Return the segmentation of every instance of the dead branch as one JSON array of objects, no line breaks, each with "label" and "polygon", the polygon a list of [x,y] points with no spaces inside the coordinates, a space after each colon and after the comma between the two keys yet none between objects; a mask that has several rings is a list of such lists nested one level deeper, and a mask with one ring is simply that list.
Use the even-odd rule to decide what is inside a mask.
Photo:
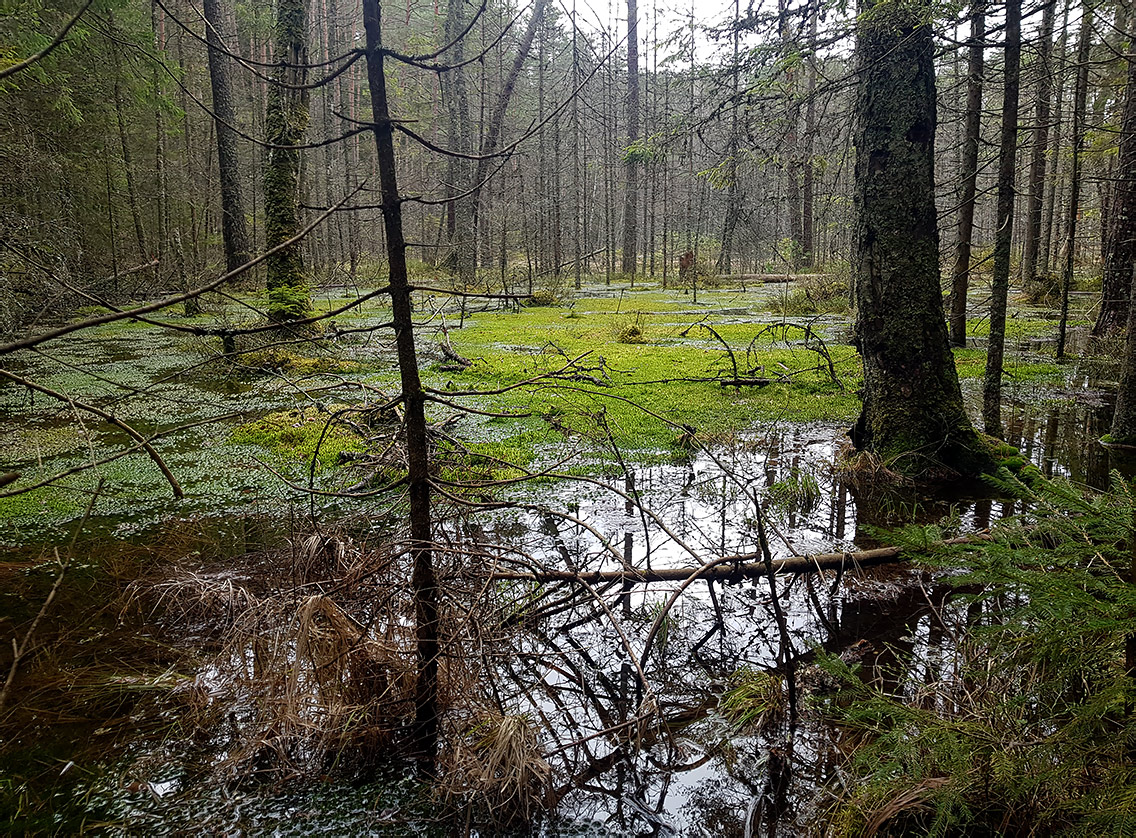
[{"label": "dead branch", "polygon": [[138,443],[159,469],[170,486],[176,499],[181,499],[185,494],[179,483],[162,458],[146,438],[129,424],[109,413],[93,405],[86,403],[0,368],[0,376],[27,388],[59,400],[75,408],[95,415],[123,431]]}]

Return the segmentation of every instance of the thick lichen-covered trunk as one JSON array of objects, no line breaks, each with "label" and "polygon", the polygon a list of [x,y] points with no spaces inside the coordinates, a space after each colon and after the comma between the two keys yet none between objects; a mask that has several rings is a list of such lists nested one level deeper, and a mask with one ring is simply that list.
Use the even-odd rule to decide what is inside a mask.
[{"label": "thick lichen-covered trunk", "polygon": [[[272,248],[296,236],[301,228],[300,195],[300,152],[296,146],[303,141],[309,118],[307,91],[296,88],[306,83],[307,50],[306,46],[307,0],[279,0],[275,28],[274,57],[277,67],[269,94],[266,117],[266,130],[269,146],[264,179],[265,230],[267,248]],[[302,318],[309,310],[308,286],[303,263],[301,243],[297,242],[267,258],[267,286],[269,297],[269,316],[275,320],[284,321]]]},{"label": "thick lichen-covered trunk", "polygon": [[855,136],[856,154],[853,243],[853,291],[857,314],[855,332],[864,367],[863,411],[852,435],[858,449],[874,452],[898,472],[927,477],[976,474],[990,467],[989,455],[964,411],[956,369],[948,344],[939,276],[939,244],[933,190],[933,153],[936,119],[930,6],[926,0],[865,1],[857,32],[858,81]]}]

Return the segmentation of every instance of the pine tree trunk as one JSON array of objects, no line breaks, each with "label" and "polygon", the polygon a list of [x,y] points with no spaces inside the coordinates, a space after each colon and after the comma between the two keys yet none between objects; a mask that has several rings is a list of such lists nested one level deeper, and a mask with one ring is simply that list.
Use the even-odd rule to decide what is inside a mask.
[{"label": "pine tree trunk", "polygon": [[[113,91],[116,119],[128,199],[134,230],[139,260],[148,261],[148,248],[138,200],[130,141],[126,124],[125,103],[121,88],[122,71],[120,53],[117,44],[112,41],[112,52],[114,63],[114,74]],[[110,24],[113,26],[113,17]]]},{"label": "pine tree trunk", "polygon": [[873,452],[893,470],[930,479],[975,474],[989,468],[989,458],[967,418],[948,341],[939,282],[939,246],[934,192],[935,82],[928,0],[915,0],[902,4],[865,0],[857,29],[857,89],[855,113],[855,172],[852,262],[853,292],[857,310],[855,333],[864,368],[863,410],[852,435],[857,449]]},{"label": "pine tree trunk", "polygon": [[1085,116],[1088,81],[1088,63],[1092,38],[1093,12],[1087,2],[1083,7],[1077,54],[1077,74],[1074,95],[1074,106],[1072,136],[1072,158],[1065,230],[1064,259],[1061,288],[1061,306],[1056,353],[1057,360],[1064,360],[1066,348],[1069,294],[1073,278],[1081,181],[1082,154],[1085,134]]},{"label": "pine tree trunk", "polygon": [[1005,47],[1001,136],[997,199],[997,224],[993,257],[993,276],[989,317],[990,326],[983,394],[983,418],[986,433],[1000,438],[1003,434],[1000,413],[1001,401],[1001,383],[1004,354],[1006,314],[1008,296],[1014,213],[1019,92],[1021,0],[1006,0]]},{"label": "pine tree trunk", "polygon": [[1129,54],[1124,110],[1118,152],[1118,161],[1104,256],[1101,310],[1093,330],[1094,336],[1101,337],[1118,333],[1128,320],[1132,288],[1133,265],[1136,260],[1136,61]]},{"label": "pine tree trunk", "polygon": [[1043,203],[1048,155],[1050,108],[1052,93],[1052,40],[1056,0],[1049,0],[1044,7],[1041,28],[1038,34],[1039,41],[1036,122],[1033,132],[1029,177],[1029,193],[1022,253],[1021,274],[1023,285],[1028,291],[1037,287],[1037,266],[1043,219]]},{"label": "pine tree trunk", "polygon": [[815,189],[814,145],[816,130],[816,105],[817,65],[816,60],[817,36],[818,0],[809,0],[809,54],[803,147],[801,246],[803,265],[808,270],[815,262],[814,228],[815,224],[814,195]]},{"label": "pine tree trunk", "polygon": [[977,180],[982,104],[983,75],[984,71],[985,0],[973,0],[972,9],[971,31],[968,64],[967,99],[961,173],[957,252],[952,274],[950,325],[950,342],[956,346],[966,346],[966,312],[977,187]]}]

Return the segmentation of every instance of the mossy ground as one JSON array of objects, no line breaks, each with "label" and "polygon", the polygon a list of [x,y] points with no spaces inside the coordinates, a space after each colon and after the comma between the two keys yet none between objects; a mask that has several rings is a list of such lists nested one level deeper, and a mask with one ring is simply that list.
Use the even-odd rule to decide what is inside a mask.
[{"label": "mossy ground", "polygon": [[[778,285],[700,290],[697,301],[683,289],[664,290],[640,280],[635,289],[591,283],[582,291],[560,290],[554,305],[460,312],[440,294],[418,294],[419,356],[424,382],[454,403],[511,415],[499,418],[469,415],[456,426],[457,447],[441,446],[451,473],[519,474],[498,461],[529,467],[556,462],[572,451],[581,455],[564,469],[591,469],[613,461],[612,441],[629,461],[651,462],[683,456],[693,433],[700,442],[726,442],[756,426],[778,422],[851,422],[859,412],[860,362],[848,342],[848,315],[792,318],[769,310],[788,289]],[[43,354],[18,358],[14,370],[62,393],[109,410],[147,435],[199,420],[202,424],[158,440],[156,446],[187,490],[187,500],[176,504],[156,465],[138,452],[29,494],[0,499],[2,540],[46,537],[53,523],[80,515],[99,477],[103,477],[102,512],[125,515],[160,515],[176,509],[223,509],[278,502],[291,495],[275,473],[305,477],[332,403],[380,403],[397,391],[397,374],[389,344],[389,305],[379,294],[317,329],[279,346],[267,340],[240,346],[239,364],[221,357],[220,339],[194,337],[124,320],[50,344]],[[23,485],[121,450],[130,440],[94,417],[12,384],[0,389],[2,471],[20,471]],[[1071,367],[1056,364],[1046,339],[1056,334],[1051,312],[1018,307],[1008,321],[1007,383],[1043,388],[1062,385]],[[263,305],[263,293],[250,291],[239,300],[206,299],[203,314],[190,319],[171,311],[170,322],[232,328],[258,323],[247,304]],[[320,444],[315,470],[324,478],[334,473],[339,451],[361,449],[365,443],[348,425],[335,424]],[[960,378],[972,380],[983,375],[984,349],[956,350]],[[438,344],[443,321],[453,349],[474,362],[465,370],[448,369]],[[336,310],[357,298],[334,288],[312,296],[316,311]],[[768,386],[722,387],[718,379],[733,376],[770,378]],[[435,402],[429,418],[442,421],[455,408]],[[975,337],[986,333],[986,322],[976,317],[968,327]],[[809,341],[795,324],[807,325],[826,342]],[[447,284],[420,267],[422,285]],[[497,395],[458,394],[515,387]]]}]

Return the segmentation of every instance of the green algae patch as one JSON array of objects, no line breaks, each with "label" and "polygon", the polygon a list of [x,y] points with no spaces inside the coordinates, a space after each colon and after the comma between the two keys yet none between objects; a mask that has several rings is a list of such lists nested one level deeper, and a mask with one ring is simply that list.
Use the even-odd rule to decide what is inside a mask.
[{"label": "green algae patch", "polygon": [[341,452],[363,450],[363,441],[353,429],[335,421],[332,414],[316,408],[302,410],[291,410],[276,412],[237,427],[231,432],[230,441],[236,444],[260,446],[268,450],[280,461],[290,463],[315,461],[317,469],[332,466],[339,460]]}]

